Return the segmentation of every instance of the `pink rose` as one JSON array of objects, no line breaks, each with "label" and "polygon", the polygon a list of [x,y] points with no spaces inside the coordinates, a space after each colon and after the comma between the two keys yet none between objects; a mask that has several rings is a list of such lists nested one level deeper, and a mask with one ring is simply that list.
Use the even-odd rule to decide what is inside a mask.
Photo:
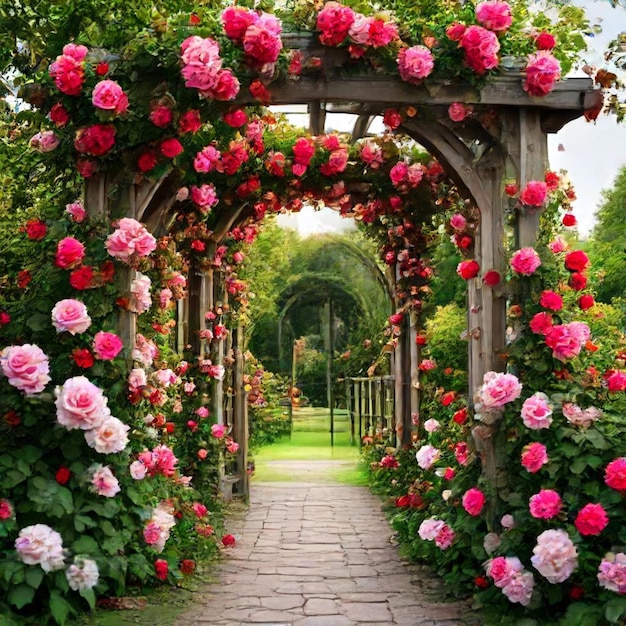
[{"label": "pink rose", "polygon": [[42,153],[47,153],[52,151],[58,147],[60,140],[58,136],[51,130],[40,132],[31,137],[29,144],[32,148]]},{"label": "pink rose", "polygon": [[128,378],[128,384],[131,389],[136,389],[147,386],[147,376],[145,370],[138,368],[133,368],[130,372]]},{"label": "pink rose", "polygon": [[448,38],[452,41],[460,41],[467,27],[466,25],[458,22],[454,22],[446,28],[446,34]]},{"label": "pink rose", "polygon": [[222,13],[221,17],[225,34],[232,39],[240,44],[243,40],[248,27],[256,23],[259,19],[258,14],[253,10],[238,6],[228,6]]},{"label": "pink rose", "polygon": [[462,214],[456,213],[450,219],[450,224],[453,229],[457,231],[461,231],[465,229],[467,222],[465,218]]},{"label": "pink rose", "polygon": [[434,518],[430,518],[422,521],[418,530],[419,537],[423,540],[430,541],[434,540],[443,527],[445,526],[445,522]]},{"label": "pink rose", "polygon": [[215,424],[211,426],[211,435],[216,438],[220,439],[224,437],[228,428],[224,425],[220,424]]},{"label": "pink rose", "polygon": [[552,410],[549,404],[547,395],[541,392],[537,392],[524,401],[521,411],[521,415],[525,426],[531,429],[536,430],[545,428],[549,428],[552,422]]},{"label": "pink rose", "polygon": [[74,335],[84,333],[91,325],[92,321],[89,315],[85,304],[77,300],[71,299],[65,299],[56,303],[51,314],[52,322],[58,333],[66,331]]},{"label": "pink rose", "polygon": [[337,46],[344,42],[355,20],[355,13],[350,7],[346,7],[337,2],[332,1],[326,3],[323,8],[318,14],[316,28],[320,33],[319,37],[322,44],[330,46]]},{"label": "pink rose", "polygon": [[476,19],[479,24],[492,31],[500,33],[505,32],[512,25],[512,17],[511,8],[508,3],[495,0],[480,2],[476,7],[475,11]]},{"label": "pink rose", "polygon": [[113,111],[117,114],[122,114],[126,112],[128,108],[128,98],[118,83],[112,80],[102,80],[96,84],[92,93],[92,104],[97,108],[107,111]]},{"label": "pink rose", "polygon": [[454,102],[449,106],[448,111],[448,115],[451,120],[455,122],[461,122],[470,115],[472,111],[471,108],[460,102]]},{"label": "pink rose", "polygon": [[438,533],[435,538],[435,542],[436,546],[443,550],[444,550],[451,546],[455,538],[455,534],[453,530],[445,523]]},{"label": "pink rose", "polygon": [[198,518],[202,518],[206,516],[208,511],[207,507],[202,504],[198,502],[194,502],[192,505],[192,509],[195,514]]},{"label": "pink rose", "polygon": [[610,462],[605,469],[605,479],[604,477],[605,484],[611,488],[623,493],[626,492],[626,457],[620,457]]},{"label": "pink rose", "polygon": [[529,56],[526,68],[526,78],[523,87],[526,92],[531,96],[545,96],[553,89],[554,83],[560,79],[561,75],[561,69],[560,62],[547,50],[541,50]]},{"label": "pink rose", "polygon": [[480,26],[472,25],[465,29],[460,39],[460,46],[464,49],[466,62],[477,74],[481,75],[485,74],[488,70],[493,69],[499,64],[498,53],[500,49],[500,44],[495,33]]},{"label": "pink rose", "polygon": [[196,88],[202,92],[206,92],[214,88],[217,82],[219,73],[222,67],[222,60],[220,56],[219,44],[215,40],[208,38],[204,39],[198,36],[190,36],[181,43],[181,57],[183,64],[181,72],[187,88]]},{"label": "pink rose", "polygon": [[545,342],[552,350],[552,355],[554,358],[564,362],[569,359],[573,358],[579,354],[582,348],[590,337],[590,332],[589,328],[585,323],[579,322],[571,322],[568,324],[555,325],[548,329],[545,336]]},{"label": "pink rose", "polygon": [[37,346],[33,344],[24,344],[20,346],[9,346],[3,349],[0,355],[0,365],[4,374],[8,379],[9,384],[23,392],[28,396],[40,393],[51,379],[49,375],[49,364],[47,355]]},{"label": "pink rose", "polygon": [[79,266],[81,263],[85,255],[85,247],[81,242],[72,237],[66,237],[57,243],[57,251],[55,257],[55,265],[63,269],[71,269]]},{"label": "pink rose", "polygon": [[221,153],[214,145],[208,145],[196,154],[193,164],[195,171],[199,173],[208,173],[217,167],[221,158]]},{"label": "pink rose", "polygon": [[597,578],[600,586],[604,588],[619,594],[624,594],[626,590],[626,554],[620,552],[615,553],[609,553],[605,555],[600,564],[598,569]]},{"label": "pink rose", "polygon": [[558,311],[562,309],[563,305],[563,301],[562,297],[558,294],[551,290],[545,290],[541,293],[540,300],[540,306],[549,309],[553,311]]},{"label": "pink rose", "polygon": [[248,27],[243,40],[243,47],[246,54],[255,66],[262,66],[267,63],[273,63],[277,60],[282,48],[282,41],[280,37],[281,28],[280,23],[276,18],[267,14],[263,14],[257,23]]},{"label": "pink rose", "polygon": [[92,490],[99,495],[110,498],[115,496],[121,489],[118,481],[111,471],[110,467],[98,464],[89,468],[92,472],[91,477]]},{"label": "pink rose", "polygon": [[529,276],[533,274],[541,265],[541,259],[535,250],[530,247],[522,248],[515,252],[510,261],[510,264],[513,270],[519,274]]},{"label": "pink rose", "polygon": [[134,256],[139,257],[148,257],[156,248],[156,240],[141,223],[132,218],[123,218],[120,219],[116,230],[108,236],[105,242],[105,246],[110,255],[128,264]]},{"label": "pink rose", "polygon": [[83,206],[81,202],[77,201],[66,205],[65,212],[69,214],[76,223],[80,223],[84,221],[86,217],[86,211]]},{"label": "pink rose", "polygon": [[547,184],[543,181],[530,180],[526,184],[520,194],[520,201],[524,206],[541,207],[545,203],[548,190]]},{"label": "pink rose", "polygon": [[[57,56],[55,60],[49,67],[49,74],[54,79],[56,87],[62,93],[72,96],[78,96],[81,92],[84,79],[84,65],[83,61],[84,57],[80,58],[80,54],[77,55],[69,54],[64,54]],[[88,49],[83,46],[75,46],[84,50],[86,55]]]},{"label": "pink rose", "polygon": [[101,360],[113,360],[121,351],[123,347],[123,343],[120,337],[113,333],[103,331],[99,331],[94,337],[93,346],[94,352],[97,358]]},{"label": "pink rose", "polygon": [[541,334],[545,335],[552,328],[553,324],[553,320],[551,314],[545,312],[541,312],[536,314],[531,320],[529,324],[530,328],[534,334]]},{"label": "pink rose", "polygon": [[28,565],[39,565],[46,573],[64,568],[64,554],[61,535],[45,524],[36,524],[21,529],[15,543],[16,554],[22,562]]},{"label": "pink rose", "polygon": [[540,492],[532,496],[529,501],[529,507],[531,515],[538,519],[551,519],[560,513],[562,505],[562,501],[560,496],[556,491],[548,489],[542,489]]},{"label": "pink rose", "polygon": [[481,512],[484,506],[486,499],[484,493],[480,490],[476,488],[471,488],[465,492],[462,498],[462,503],[463,507],[468,514],[472,516],[478,516]]},{"label": "pink rose", "polygon": [[609,523],[609,519],[602,505],[589,503],[581,509],[574,520],[574,524],[579,533],[584,536],[596,536],[601,534],[601,533]]},{"label": "pink rose", "polygon": [[110,416],[110,411],[107,406],[107,400],[100,389],[83,376],[78,376],[65,381],[62,387],[57,387],[55,391],[57,398],[55,402],[58,422],[69,430],[76,429],[88,430],[98,427],[104,420]]},{"label": "pink rose", "polygon": [[522,386],[516,376],[512,374],[498,373],[491,371],[484,374],[483,384],[478,393],[483,409],[487,410],[498,409],[518,398],[521,394]]},{"label": "pink rose", "polygon": [[105,419],[96,427],[85,432],[85,439],[88,445],[99,453],[106,454],[118,453],[124,450],[129,441],[127,433],[131,428],[112,415]]},{"label": "pink rose", "polygon": [[606,383],[607,389],[611,392],[620,392],[626,390],[626,371],[618,370],[612,370],[608,372],[604,376]]},{"label": "pink rose", "polygon": [[521,462],[525,469],[530,473],[537,473],[549,460],[545,445],[538,442],[534,442],[527,445],[523,448],[521,456]]},{"label": "pink rose", "polygon": [[203,184],[199,187],[195,186],[191,186],[191,199],[201,210],[201,212],[206,213],[219,202],[214,185],[212,184]]},{"label": "pink rose", "polygon": [[149,277],[137,272],[137,277],[131,282],[130,291],[130,301],[128,307],[130,311],[140,314],[150,309],[152,305],[152,300],[150,292],[151,285],[151,281]]},{"label": "pink rose", "polygon": [[538,572],[552,584],[561,583],[569,578],[578,565],[576,549],[566,530],[555,529],[545,531],[538,536],[536,545],[533,551],[534,555],[531,559],[532,564]]},{"label": "pink rose", "polygon": [[399,52],[397,60],[399,72],[402,79],[408,82],[419,84],[425,78],[432,73],[434,66],[434,60],[432,54],[429,49],[422,45],[418,45],[408,48],[404,48]]},{"label": "pink rose", "polygon": [[416,452],[416,459],[419,467],[425,470],[431,469],[434,464],[440,457],[440,450],[430,445],[424,445]]},{"label": "pink rose", "polygon": [[602,416],[602,411],[595,407],[589,407],[583,410],[580,406],[570,402],[567,402],[562,405],[562,411],[564,416],[570,424],[583,428],[587,428]]}]

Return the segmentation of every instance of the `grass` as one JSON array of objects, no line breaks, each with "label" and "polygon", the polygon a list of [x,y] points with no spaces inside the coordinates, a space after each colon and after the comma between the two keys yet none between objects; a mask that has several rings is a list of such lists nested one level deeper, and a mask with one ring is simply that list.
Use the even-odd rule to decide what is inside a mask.
[{"label": "grass", "polygon": [[[329,409],[302,408],[294,412],[293,431],[291,437],[286,437],[254,453],[255,471],[253,482],[317,482],[366,485],[366,474],[360,468],[360,451],[357,443],[351,443],[349,419],[345,411],[338,411],[335,416],[333,447],[331,445]],[[306,461],[315,461],[321,463],[305,464]],[[297,461],[302,461],[303,465],[298,465]]]}]

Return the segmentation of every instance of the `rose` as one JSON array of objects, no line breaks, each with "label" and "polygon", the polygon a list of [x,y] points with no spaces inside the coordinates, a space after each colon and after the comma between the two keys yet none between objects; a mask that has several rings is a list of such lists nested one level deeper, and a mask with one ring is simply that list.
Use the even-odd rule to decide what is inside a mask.
[{"label": "rose", "polygon": [[320,33],[320,42],[325,45],[332,46],[338,46],[345,40],[356,18],[355,13],[350,7],[343,6],[337,2],[332,1],[326,3],[323,8],[318,14],[316,24],[316,28]]},{"label": "rose", "polygon": [[39,152],[44,153],[50,152],[56,149],[60,143],[60,138],[51,130],[36,133],[30,140],[30,146]]},{"label": "rose", "polygon": [[80,334],[86,331],[91,325],[92,321],[89,315],[85,304],[77,300],[71,299],[66,299],[57,302],[52,310],[51,315],[52,323],[58,333],[66,331],[73,335]]},{"label": "rose", "polygon": [[564,262],[566,269],[572,272],[583,272],[589,267],[590,263],[589,259],[585,252],[579,250],[575,250],[566,254]]},{"label": "rose", "polygon": [[157,559],[154,563],[155,573],[156,577],[160,580],[164,581],[167,579],[169,566],[167,561],[163,559]]},{"label": "rose", "polygon": [[570,402],[567,402],[562,405],[562,412],[565,417],[572,425],[587,429],[591,424],[602,416],[602,411],[594,407],[589,407],[584,410],[579,406]]},{"label": "rose", "polygon": [[63,466],[58,469],[55,475],[55,481],[61,485],[65,485],[70,480],[72,473],[68,468]]},{"label": "rose", "polygon": [[195,110],[187,110],[179,118],[178,126],[180,134],[195,133],[202,127],[202,123],[199,111]]},{"label": "rose", "polygon": [[159,147],[161,154],[167,158],[174,158],[183,152],[183,146],[177,138],[167,138],[161,142]]},{"label": "rose", "polygon": [[574,521],[574,524],[579,533],[584,536],[596,536],[600,534],[608,524],[609,519],[602,505],[589,503],[582,508],[578,513]]},{"label": "rose", "polygon": [[484,374],[483,384],[479,390],[478,395],[483,408],[486,410],[498,409],[518,398],[521,394],[522,386],[516,376],[512,374],[498,373],[491,371]]},{"label": "rose", "polygon": [[69,430],[79,428],[83,430],[89,430],[97,427],[111,414],[107,406],[107,400],[100,389],[83,376],[78,376],[65,381],[62,387],[57,387],[55,391],[57,398],[55,402],[57,413],[57,421]]},{"label": "rose", "polygon": [[416,453],[416,459],[419,467],[425,470],[431,469],[434,464],[440,457],[440,450],[432,446],[427,444],[422,446]]},{"label": "rose", "polygon": [[137,277],[131,282],[130,291],[130,300],[128,305],[128,309],[133,312],[140,314],[150,309],[152,305],[152,300],[150,292],[151,285],[151,281],[149,277],[137,271]]},{"label": "rose", "polygon": [[547,185],[544,181],[531,180],[527,182],[520,194],[520,201],[524,206],[541,207],[546,200],[548,190]]},{"label": "rose", "polygon": [[542,532],[538,537],[531,561],[536,570],[552,584],[561,583],[569,578],[578,565],[576,548],[566,531],[560,529],[556,530],[552,529]]},{"label": "rose", "polygon": [[139,257],[148,257],[156,248],[156,240],[141,223],[132,218],[123,218],[119,220],[116,230],[108,236],[105,242],[105,247],[110,255],[128,264],[134,256]]},{"label": "rose", "polygon": [[544,290],[541,294],[539,303],[543,307],[554,311],[558,311],[562,309],[563,305],[563,300],[561,296],[553,291],[549,290]]},{"label": "rose", "polygon": [[39,565],[46,572],[62,569],[64,566],[64,556],[61,535],[50,527],[44,524],[36,524],[21,529],[15,543],[15,548],[20,559],[24,563],[28,565]]},{"label": "rose", "polygon": [[544,31],[535,36],[535,44],[538,50],[551,50],[556,47],[556,41],[555,36],[551,34]]},{"label": "rose", "polygon": [[591,308],[595,305],[595,300],[593,296],[589,294],[585,294],[579,298],[578,303],[581,310],[586,311]]},{"label": "rose", "polygon": [[47,355],[37,346],[33,344],[24,344],[20,346],[11,346],[4,348],[0,354],[0,365],[4,374],[8,379],[9,384],[23,392],[28,396],[40,393],[51,379],[49,375],[49,364]]},{"label": "rose", "polygon": [[222,544],[226,547],[230,547],[235,546],[236,542],[236,541],[235,537],[231,534],[227,534],[222,537]]},{"label": "rose", "polygon": [[607,486],[623,493],[626,492],[626,457],[620,457],[610,462],[605,469],[604,481]]},{"label": "rose", "polygon": [[87,215],[85,210],[80,200],[72,203],[67,204],[65,208],[65,212],[69,214],[76,223],[80,223],[84,221]]},{"label": "rose", "polygon": [[57,127],[61,127],[65,126],[70,119],[69,113],[61,103],[57,103],[52,106],[49,114],[49,118]]},{"label": "rose", "polygon": [[545,96],[552,90],[556,81],[560,79],[561,73],[561,69],[560,62],[547,50],[540,50],[533,54],[529,55],[526,68],[526,76],[523,88],[531,96]]},{"label": "rose", "polygon": [[222,60],[220,56],[219,44],[211,38],[202,38],[198,36],[190,36],[181,43],[181,57],[183,64],[181,71],[187,88],[195,88],[203,92],[207,92],[215,87],[219,73],[222,67]]},{"label": "rose", "polygon": [[456,273],[460,276],[465,280],[469,280],[478,276],[480,271],[480,267],[476,260],[467,260],[462,262],[457,265]]},{"label": "rose", "polygon": [[532,516],[537,519],[551,519],[560,513],[562,502],[560,495],[556,491],[548,489],[542,489],[536,494],[532,496],[529,501],[529,509]]},{"label": "rose", "polygon": [[626,390],[626,372],[619,370],[610,370],[605,376],[606,385],[609,392],[620,392]]},{"label": "rose", "polygon": [[180,571],[185,575],[189,575],[193,573],[195,569],[196,565],[195,561],[190,559],[183,559],[180,564]]},{"label": "rose", "polygon": [[107,111],[113,111],[117,114],[124,114],[128,108],[128,98],[118,83],[112,80],[102,80],[95,85],[92,94],[92,104],[97,108]]},{"label": "rose", "polygon": [[545,445],[538,442],[534,442],[525,446],[524,447],[521,454],[521,463],[529,473],[537,473],[549,460]]},{"label": "rose", "polygon": [[537,392],[524,401],[521,411],[521,416],[526,427],[535,430],[549,428],[552,422],[552,410],[549,404],[547,395],[541,392]]},{"label": "rose", "polygon": [[529,324],[529,326],[533,333],[545,335],[552,328],[553,324],[552,316],[546,312],[542,312],[534,315]]},{"label": "rose", "polygon": [[70,269],[80,265],[85,255],[85,246],[79,241],[72,237],[66,237],[58,242],[55,258],[55,265],[63,269]]},{"label": "rose", "polygon": [[222,13],[221,17],[225,34],[231,39],[241,43],[249,26],[257,22],[259,18],[258,14],[253,10],[238,6],[228,6]]},{"label": "rose", "polygon": [[511,268],[520,275],[531,276],[541,265],[541,259],[535,250],[529,246],[518,250],[514,253],[510,261]]},{"label": "rose", "polygon": [[[66,95],[75,96],[80,95],[84,79],[84,67],[83,60],[84,56],[77,55],[65,53],[56,57],[55,61],[50,65],[49,72],[50,76],[54,79],[57,89]],[[86,56],[87,48],[83,46],[76,46],[76,48],[84,49]],[[64,49],[69,49],[67,45]]]},{"label": "rose", "polygon": [[399,72],[402,79],[408,82],[418,84],[425,78],[431,74],[434,68],[434,60],[432,54],[429,49],[421,45],[417,45],[409,48],[404,48],[398,53],[397,61]]},{"label": "rose", "polygon": [[552,350],[552,356],[557,359],[564,362],[578,355],[586,341],[590,339],[590,329],[585,323],[579,322],[571,322],[568,324],[554,325],[547,330],[545,337],[545,342]]},{"label": "rose", "polygon": [[462,121],[471,114],[471,108],[460,102],[454,102],[449,106],[448,111],[448,115],[451,120],[455,122],[460,122]]},{"label": "rose", "polygon": [[587,284],[587,278],[582,274],[578,272],[575,272],[571,274],[569,281],[569,286],[576,291],[580,291],[586,288]]},{"label": "rose", "polygon": [[481,25],[490,30],[500,33],[506,32],[512,23],[511,7],[508,3],[495,0],[481,2],[477,5],[475,11],[476,19]]},{"label": "rose", "polygon": [[471,488],[465,492],[462,498],[462,503],[463,507],[468,514],[472,516],[478,516],[481,512],[484,506],[486,499],[484,493],[480,490],[476,488]]},{"label": "rose", "polygon": [[115,144],[116,127],[111,124],[97,124],[80,129],[74,141],[74,147],[78,152],[94,156],[104,156]]},{"label": "rose", "polygon": [[273,63],[277,60],[282,48],[282,42],[280,36],[282,28],[279,20],[275,17],[264,12],[257,22],[249,26],[245,33],[243,41],[243,48],[245,53],[254,66],[260,67],[267,63]]},{"label": "rose", "polygon": [[91,475],[90,480],[92,487],[92,491],[98,495],[111,498],[115,496],[121,489],[118,481],[111,471],[110,467],[98,464],[92,466],[90,469]]},{"label": "rose", "polygon": [[119,354],[123,347],[123,343],[120,337],[113,333],[103,331],[99,331],[95,336],[93,342],[93,348],[97,359],[104,360],[112,360]]},{"label": "rose", "polygon": [[75,556],[73,564],[68,567],[65,573],[70,588],[76,591],[80,591],[93,588],[98,583],[99,573],[97,563],[91,559]]},{"label": "rose", "polygon": [[498,53],[500,49],[500,44],[495,33],[477,25],[471,25],[465,29],[460,37],[460,46],[465,50],[465,61],[477,74],[481,75],[498,66]]},{"label": "rose", "polygon": [[93,448],[98,452],[104,454],[110,454],[120,452],[125,448],[129,441],[127,434],[130,428],[116,417],[110,416],[105,419],[96,427],[85,432],[85,439],[88,445]]}]

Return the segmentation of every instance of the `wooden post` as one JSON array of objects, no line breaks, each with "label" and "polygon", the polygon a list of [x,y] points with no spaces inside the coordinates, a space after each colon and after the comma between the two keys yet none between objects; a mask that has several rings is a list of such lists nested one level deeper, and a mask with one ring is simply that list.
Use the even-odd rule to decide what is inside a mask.
[{"label": "wooden post", "polygon": [[244,338],[244,330],[240,323],[234,332],[233,343],[233,350],[235,361],[233,387],[233,434],[235,441],[240,444],[237,454],[237,479],[239,477],[238,492],[247,498],[249,494],[249,477],[247,472],[248,454],[248,434],[249,430],[247,404],[247,395],[244,382],[244,356],[243,352]]}]

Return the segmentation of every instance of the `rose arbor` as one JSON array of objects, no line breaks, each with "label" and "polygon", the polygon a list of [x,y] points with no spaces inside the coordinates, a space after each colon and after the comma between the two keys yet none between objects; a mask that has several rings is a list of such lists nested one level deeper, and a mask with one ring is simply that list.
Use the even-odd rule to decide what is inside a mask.
[{"label": "rose arbor", "polygon": [[[232,5],[216,15],[211,8],[170,15],[120,36],[117,49],[103,50],[90,29],[77,33],[23,89],[23,95],[39,110],[42,128],[32,143],[55,180],[84,179],[83,207],[69,206],[67,216],[48,217],[55,281],[48,293],[53,325],[26,323],[4,344],[2,385],[11,391],[12,410],[23,411],[31,397],[56,389],[57,422],[68,431],[77,463],[95,453],[108,454],[124,487],[120,494],[103,464],[90,472],[97,493],[145,525],[142,538],[155,551],[166,549],[179,519],[166,492],[158,504],[149,489],[139,496],[132,480],[175,478],[184,487],[172,450],[158,441],[173,435],[185,467],[208,486],[214,478],[202,466],[212,441],[206,416],[233,430],[224,447],[236,456],[241,493],[247,493],[246,462],[247,435],[242,316],[228,316],[246,303],[245,286],[237,278],[238,244],[252,241],[265,213],[299,209],[304,200],[321,201],[383,228],[396,214],[408,218],[393,231],[400,241],[420,241],[420,226],[437,208],[438,191],[450,186],[443,169],[481,215],[465,248],[474,261],[469,285],[470,391],[477,389],[486,372],[501,369],[498,354],[505,345],[505,297],[491,277],[505,271],[505,222],[511,217],[519,248],[534,244],[542,207],[526,197],[512,203],[504,185],[512,180],[524,188],[545,176],[546,136],[570,120],[596,111],[599,94],[588,79],[560,79],[559,62],[572,63],[573,47],[555,48],[545,18],[526,14],[520,24],[507,2],[489,2],[431,15],[432,23],[397,25],[389,15],[363,15],[332,1],[310,16],[318,33],[285,34],[277,16]],[[404,325],[394,355],[397,436],[405,443],[410,438],[410,415],[420,410],[412,372],[417,371],[416,322],[420,291],[432,271],[421,257],[420,243],[407,245],[401,256],[389,258],[398,280],[412,279],[410,291],[396,294],[397,322]],[[139,539],[129,532],[119,539],[114,567],[98,549],[97,540],[81,540],[76,534],[94,535],[85,521],[71,532],[80,551],[68,579],[93,603],[94,559],[99,559],[119,588],[131,559],[124,550]],[[28,545],[46,545],[48,558],[36,560],[45,572],[65,567],[55,525],[22,527],[18,502],[16,548],[23,564],[34,563]],[[294,131],[263,108],[267,104],[308,104],[311,134]],[[405,144],[390,135],[364,138],[373,116],[383,115],[388,128],[416,140],[439,161],[414,159]],[[326,111],[356,114],[352,139],[323,132]],[[502,51],[527,55],[525,75],[503,71]],[[68,586],[56,578],[49,584],[51,608],[58,620]],[[181,509],[197,516],[196,533],[209,535],[202,510],[180,498]],[[494,479],[495,453],[484,437],[485,472]],[[129,445],[136,454],[126,468],[114,458]],[[167,560],[157,559],[152,576],[167,578]],[[135,556],[133,575],[146,577],[145,559]],[[10,603],[19,610],[30,602],[28,590]],[[77,482],[63,497],[79,499],[83,485]],[[178,415],[188,416],[183,433],[174,422]],[[31,431],[31,454],[42,445]],[[53,450],[60,460],[67,449],[62,442]],[[85,396],[94,410],[77,410]],[[55,331],[63,338],[56,344],[48,336]],[[61,519],[73,514],[67,501]],[[102,362],[90,372],[94,355]],[[111,384],[108,399],[101,389]]]}]

